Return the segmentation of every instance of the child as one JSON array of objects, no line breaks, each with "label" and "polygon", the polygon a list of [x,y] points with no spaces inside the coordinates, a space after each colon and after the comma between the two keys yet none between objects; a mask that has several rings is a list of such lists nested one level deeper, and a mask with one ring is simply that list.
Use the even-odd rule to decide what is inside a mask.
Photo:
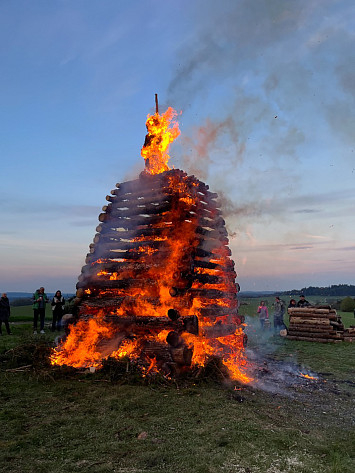
[{"label": "child", "polygon": [[268,321],[269,317],[267,306],[266,306],[264,301],[261,301],[257,311],[259,315],[259,319],[261,326],[262,331],[264,329],[265,321]]}]

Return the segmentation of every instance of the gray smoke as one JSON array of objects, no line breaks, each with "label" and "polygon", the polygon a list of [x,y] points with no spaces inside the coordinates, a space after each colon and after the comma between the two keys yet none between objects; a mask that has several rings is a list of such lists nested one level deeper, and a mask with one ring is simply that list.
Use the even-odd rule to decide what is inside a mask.
[{"label": "gray smoke", "polygon": [[[293,185],[301,178],[297,163],[305,159],[301,150],[305,143],[322,143],[322,135],[330,133],[354,145],[353,133],[355,122],[355,81],[353,35],[350,20],[355,7],[344,1],[337,2],[336,8],[331,0],[315,0],[305,1],[260,0],[253,2],[248,0],[215,2],[208,0],[191,7],[196,15],[196,30],[187,37],[178,51],[176,71],[169,84],[167,102],[173,104],[187,115],[217,96],[215,105],[203,122],[189,125],[182,135],[181,161],[183,169],[207,181],[213,190],[230,196],[229,202],[223,195],[229,217],[244,215],[261,216],[266,205],[262,185],[266,178],[271,189],[270,200],[288,197]],[[235,220],[229,219],[231,228]]]}]

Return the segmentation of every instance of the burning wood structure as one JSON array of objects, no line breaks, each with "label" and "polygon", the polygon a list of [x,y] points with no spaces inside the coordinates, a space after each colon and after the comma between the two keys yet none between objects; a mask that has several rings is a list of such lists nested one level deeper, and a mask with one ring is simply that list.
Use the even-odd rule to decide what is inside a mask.
[{"label": "burning wood structure", "polygon": [[344,340],[351,341],[355,333],[355,328],[353,333],[352,329],[345,329],[340,316],[337,313],[335,309],[332,309],[330,305],[321,305],[319,306],[312,306],[300,308],[289,308],[288,313],[290,317],[290,321],[287,338],[293,340],[320,342],[340,342]]},{"label": "burning wood structure", "polygon": [[180,170],[168,168],[168,145],[179,133],[177,123],[173,123],[174,111],[169,108],[165,114],[148,116],[147,125],[148,133],[141,153],[147,163],[145,169],[136,180],[118,184],[106,198],[108,202],[99,216],[99,225],[77,285],[78,322],[72,328],[67,340],[52,356],[52,363],[76,366],[99,366],[105,357],[128,357],[141,360],[144,370],[158,370],[172,374],[185,370],[194,365],[204,365],[209,356],[219,356],[233,378],[248,382],[248,377],[242,372],[245,361],[243,349],[246,339],[243,329],[244,317],[238,314],[236,274],[228,245],[228,236],[215,193],[210,192],[206,184]]}]

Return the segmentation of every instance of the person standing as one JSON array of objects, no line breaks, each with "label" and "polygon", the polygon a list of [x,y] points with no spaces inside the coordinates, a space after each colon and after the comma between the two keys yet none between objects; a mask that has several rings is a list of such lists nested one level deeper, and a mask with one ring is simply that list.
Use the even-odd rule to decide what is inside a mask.
[{"label": "person standing", "polygon": [[61,326],[61,321],[64,311],[65,298],[62,295],[60,290],[57,290],[51,302],[52,310],[52,325],[51,329],[54,333],[55,329],[60,330]]},{"label": "person standing", "polygon": [[305,298],[304,294],[300,295],[300,299],[297,303],[297,307],[307,307],[311,305]]},{"label": "person standing", "polygon": [[285,328],[285,326],[283,318],[285,310],[285,306],[283,301],[279,298],[281,297],[276,296],[275,298],[274,309],[274,328],[275,332],[280,331],[280,330]]},{"label": "person standing", "polygon": [[259,315],[259,319],[262,331],[264,329],[265,321],[269,319],[268,309],[264,301],[261,301],[259,306],[257,312]]},{"label": "person standing", "polygon": [[44,329],[45,313],[46,303],[49,301],[43,287],[41,287],[33,294],[33,302],[34,320],[33,322],[34,334],[37,334],[37,328],[38,318],[40,318],[40,333],[45,334]]},{"label": "person standing", "polygon": [[297,307],[296,302],[296,300],[295,299],[291,299],[289,303],[288,308],[295,308]]},{"label": "person standing", "polygon": [[10,336],[11,332],[9,325],[10,309],[10,307],[9,300],[6,293],[3,293],[0,299],[0,335],[2,335],[2,323],[4,322],[8,336],[9,334]]}]

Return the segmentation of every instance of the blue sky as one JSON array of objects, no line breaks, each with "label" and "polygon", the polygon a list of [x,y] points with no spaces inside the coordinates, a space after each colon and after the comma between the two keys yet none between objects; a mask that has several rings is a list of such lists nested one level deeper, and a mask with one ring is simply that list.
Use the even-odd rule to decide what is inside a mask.
[{"label": "blue sky", "polygon": [[117,182],[136,178],[144,165],[140,152],[144,139],[146,115],[154,112],[154,94],[158,92],[161,111],[171,105],[179,112],[181,135],[170,149],[171,165],[195,175],[220,194],[230,235],[230,244],[242,290],[284,290],[312,285],[354,284],[355,250],[354,234],[355,180],[355,67],[354,26],[355,4],[350,0],[260,0],[132,1],[1,0],[0,5],[0,155],[1,159],[0,218],[0,291],[32,291],[42,284],[49,291],[73,291],[98,222],[97,218],[108,194]]}]

